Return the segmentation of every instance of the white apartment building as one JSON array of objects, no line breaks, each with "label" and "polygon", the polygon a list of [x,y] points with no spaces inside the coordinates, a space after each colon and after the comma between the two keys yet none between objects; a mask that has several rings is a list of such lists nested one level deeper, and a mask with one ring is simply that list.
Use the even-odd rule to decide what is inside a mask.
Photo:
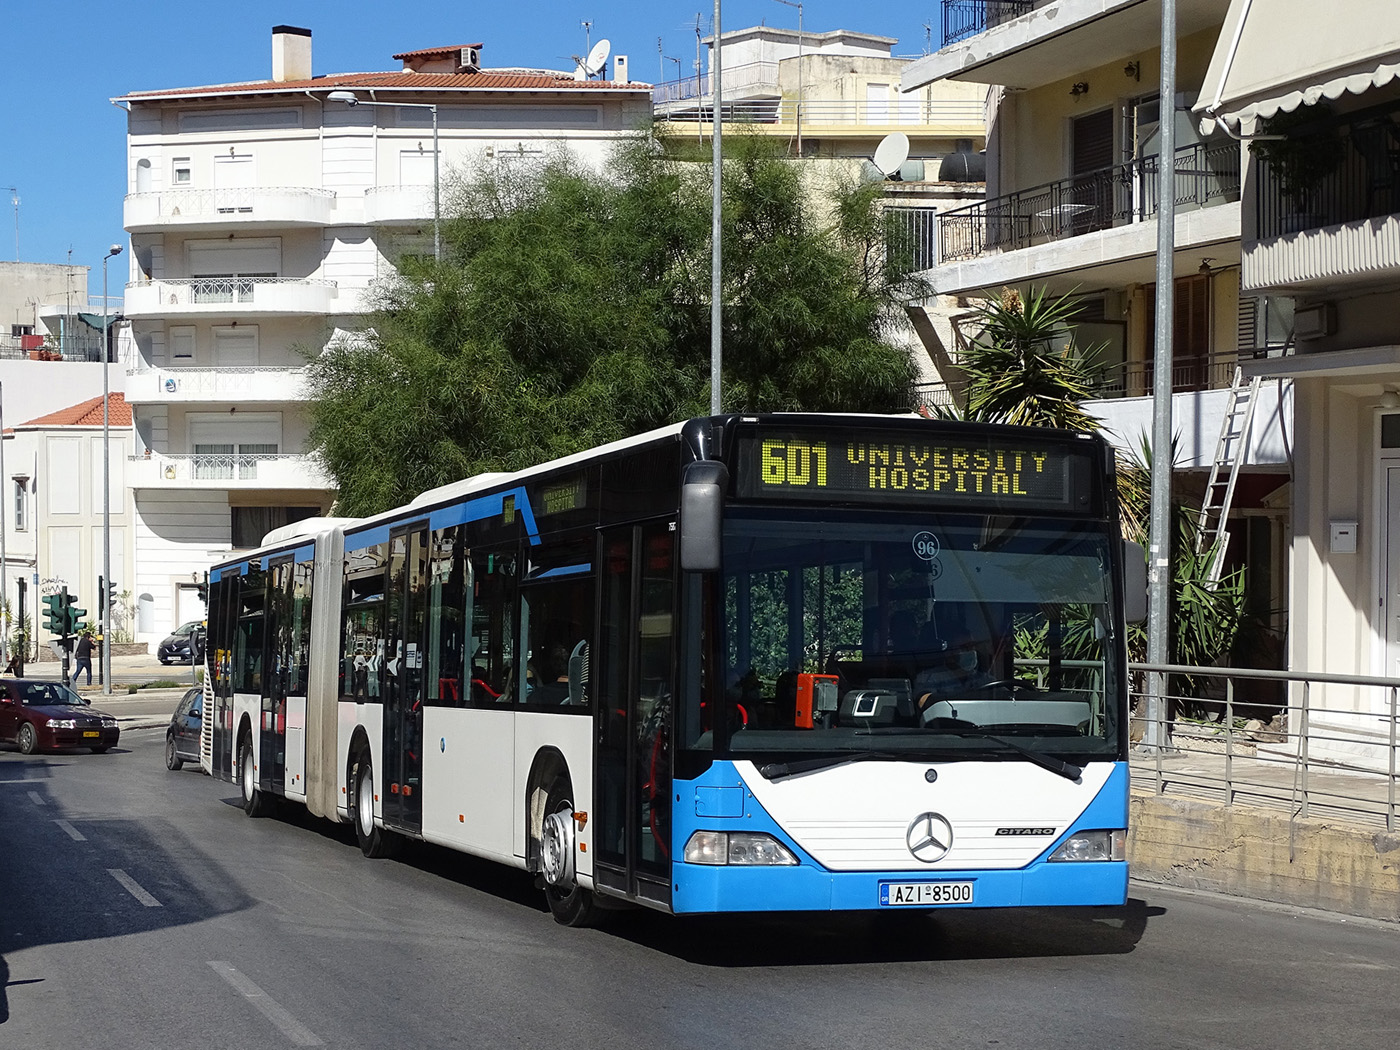
[{"label": "white apartment building", "polygon": [[[1164,107],[1159,97],[1161,0],[944,0],[952,37],[940,51],[912,63],[901,82],[910,91],[947,79],[990,87],[985,201],[939,211],[937,261],[926,274],[938,294],[969,300],[997,296],[1004,287],[1083,297],[1074,337],[1081,347],[1107,345],[1098,360],[1106,367],[1100,398],[1086,405],[1123,447],[1137,448],[1151,431],[1156,297],[1158,179],[1162,120],[1174,120],[1175,219],[1173,350],[1173,416],[1180,484],[1202,486],[1215,459],[1237,365],[1282,351],[1291,325],[1291,303],[1241,287],[1241,148],[1219,129],[1202,134],[1188,108],[1209,88],[1207,70],[1224,25],[1229,0],[1180,0],[1177,6],[1177,104]],[[1294,440],[1291,383],[1275,377],[1261,385],[1229,515],[1229,564],[1249,567],[1251,611],[1272,623],[1273,639],[1243,660],[1253,666],[1278,666],[1286,626],[1290,468]],[[957,360],[962,328],[940,331],[914,309],[916,325],[952,388],[961,383]]]},{"label": "white apartment building", "polygon": [[[303,379],[305,356],[362,327],[374,284],[404,251],[432,251],[435,155],[441,184],[455,165],[518,164],[562,147],[599,166],[615,143],[649,120],[651,86],[542,70],[484,68],[479,43],[395,54],[400,67],[389,72],[313,74],[310,30],[279,25],[273,29],[271,78],[243,83],[129,93],[115,101],[128,109],[128,189],[123,220],[132,240],[125,308],[136,350],[127,385],[136,446],[130,474],[135,514],[135,587],[150,615],[140,620],[138,640],[155,641],[176,624],[204,615],[195,591],[210,563],[233,549],[257,545],[269,529],[331,509],[335,492],[304,449],[309,428]],[[359,106],[329,97],[350,92]]]},{"label": "white apartment building", "polygon": [[[1242,294],[1284,300],[1293,307],[1294,352],[1245,364],[1248,374],[1294,383],[1296,411],[1290,551],[1290,668],[1316,672],[1400,676],[1400,336],[1400,7],[1391,0],[1356,0],[1321,11],[1293,0],[1232,0],[1195,107],[1203,126],[1243,136]],[[1395,714],[1385,690],[1333,685],[1314,692],[1313,704],[1330,709],[1313,715],[1314,754],[1334,754],[1328,727],[1340,724],[1373,743],[1355,747],[1384,766]]]}]

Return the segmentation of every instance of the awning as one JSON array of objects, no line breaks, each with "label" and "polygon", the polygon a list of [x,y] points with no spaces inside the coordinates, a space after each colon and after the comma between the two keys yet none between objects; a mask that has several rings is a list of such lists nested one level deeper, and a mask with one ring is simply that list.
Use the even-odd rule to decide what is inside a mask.
[{"label": "awning", "polygon": [[1256,120],[1348,94],[1359,94],[1388,84],[1400,77],[1400,3],[1390,0],[1371,3],[1356,2],[1321,5],[1314,0],[1232,0],[1194,110],[1202,117],[1202,132],[1212,120],[1223,121],[1233,130],[1253,131]]}]

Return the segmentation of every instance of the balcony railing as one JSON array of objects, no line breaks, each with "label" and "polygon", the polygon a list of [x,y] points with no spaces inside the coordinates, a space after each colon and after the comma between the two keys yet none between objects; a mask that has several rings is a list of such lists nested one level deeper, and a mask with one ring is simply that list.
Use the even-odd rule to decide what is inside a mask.
[{"label": "balcony railing", "polygon": [[[975,100],[927,100],[901,98],[885,100],[803,100],[800,105],[801,120],[804,127],[820,126],[857,127],[903,125],[925,126],[951,125],[959,127],[981,127],[984,122],[983,102]],[[795,128],[799,111],[797,99],[758,99],[723,103],[723,117],[726,122],[776,125]],[[663,119],[674,122],[709,123],[713,121],[713,104],[701,104],[694,107],[663,114]]]},{"label": "balcony railing", "polygon": [[18,337],[0,336],[0,360],[22,360],[88,362],[100,362],[102,358],[101,335],[95,333],[89,336],[77,337],[71,335],[62,343],[56,338],[45,338],[37,341],[31,337]]},{"label": "balcony railing", "polygon": [[293,402],[304,400],[305,366],[192,366],[161,368],[139,367],[128,371],[127,398],[134,403],[155,403],[177,401]]},{"label": "balcony railing", "polygon": [[336,295],[336,282],[330,280],[258,276],[221,276],[215,277],[166,278],[127,284],[125,314],[129,317],[157,316],[173,311],[216,313],[226,307],[246,309],[251,312],[280,313],[327,313]]},{"label": "balcony railing", "polygon": [[993,27],[1030,12],[1034,6],[1032,0],[943,0],[942,9],[943,42],[945,46],[966,39]]},{"label": "balcony railing", "polygon": [[[943,263],[974,258],[993,252],[1009,251],[1143,221],[1157,213],[1159,159],[1156,155],[1023,190],[941,214],[939,224],[940,259]],[[1239,146],[1231,140],[1221,143],[1194,143],[1175,151],[1175,201],[1178,208],[1201,207],[1240,199]]]},{"label": "balcony railing", "polygon": [[[725,94],[765,87],[777,94],[779,63],[770,61],[760,61],[724,66],[722,72],[722,86]],[[655,85],[653,89],[653,103],[659,105],[705,97],[711,93],[711,74],[708,72]]]},{"label": "balcony railing", "polygon": [[129,457],[131,483],[137,487],[256,488],[319,489],[331,487],[313,457],[299,453],[234,452],[170,454],[157,453]]},{"label": "balcony railing", "polygon": [[1267,162],[1258,164],[1257,235],[1261,240],[1301,231],[1380,217],[1400,212],[1400,125],[1393,120],[1398,111],[1354,119],[1349,125],[1333,128],[1341,145],[1335,169],[1313,179],[1287,178],[1288,172],[1281,173]]},{"label": "balcony railing", "polygon": [[138,229],[150,226],[240,221],[320,224],[329,223],[336,197],[335,191],[310,187],[242,187],[222,189],[177,189],[129,194],[124,200],[124,219],[126,227]]},{"label": "balcony railing", "polygon": [[[1234,371],[1240,360],[1239,353],[1187,355],[1179,347],[1173,357],[1172,370],[1172,389],[1174,393],[1191,393],[1231,387]],[[1120,363],[1104,369],[1092,393],[1095,398],[1110,399],[1146,396],[1152,394],[1155,372],[1153,361]]]}]

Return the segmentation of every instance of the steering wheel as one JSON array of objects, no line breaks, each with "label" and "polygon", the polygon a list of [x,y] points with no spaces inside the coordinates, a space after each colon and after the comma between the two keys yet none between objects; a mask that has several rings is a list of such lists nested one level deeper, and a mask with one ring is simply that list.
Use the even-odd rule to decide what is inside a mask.
[{"label": "steering wheel", "polygon": [[982,690],[990,690],[1003,688],[1012,694],[1011,699],[1016,700],[1016,692],[1031,688],[1030,684],[1022,680],[1016,679],[1000,679],[979,684],[975,688]]}]

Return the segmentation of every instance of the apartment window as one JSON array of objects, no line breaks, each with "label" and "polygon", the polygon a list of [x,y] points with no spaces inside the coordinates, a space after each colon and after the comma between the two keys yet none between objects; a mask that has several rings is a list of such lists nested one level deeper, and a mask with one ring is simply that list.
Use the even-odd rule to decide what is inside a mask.
[{"label": "apartment window", "polygon": [[192,170],[190,158],[186,157],[173,158],[172,167],[172,184],[177,187],[190,185],[192,181]]},{"label": "apartment window", "polygon": [[195,355],[196,341],[194,326],[170,326],[169,331],[169,344],[172,361],[187,363],[192,362]]},{"label": "apartment window", "polygon": [[233,548],[252,548],[260,545],[269,531],[295,522],[321,514],[319,507],[300,507],[278,506],[266,507],[236,506],[231,508],[231,539]]},{"label": "apartment window", "polygon": [[17,338],[34,334],[34,326],[26,324],[11,324],[10,329],[10,333],[11,337]]},{"label": "apartment window", "polygon": [[23,477],[16,477],[12,479],[13,485],[13,503],[15,515],[14,524],[16,531],[21,532],[27,531],[28,507],[28,479]]},{"label": "apartment window", "polygon": [[258,461],[278,454],[279,446],[275,443],[195,443],[194,478],[204,480],[256,480],[258,475]]}]

